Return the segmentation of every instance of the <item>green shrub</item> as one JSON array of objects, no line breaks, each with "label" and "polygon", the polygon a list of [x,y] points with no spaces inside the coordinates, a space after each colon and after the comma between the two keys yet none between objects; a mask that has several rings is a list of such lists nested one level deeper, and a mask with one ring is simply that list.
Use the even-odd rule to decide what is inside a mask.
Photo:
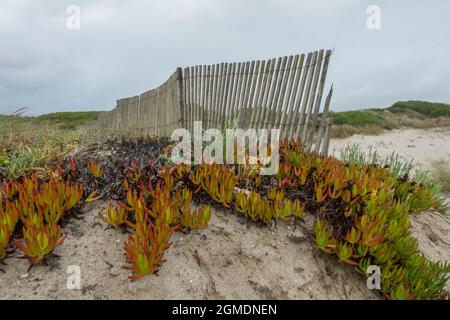
[{"label": "green shrub", "polygon": [[383,118],[380,114],[369,111],[346,111],[342,112],[334,113],[335,112],[329,113],[334,125],[345,125],[345,124],[354,126],[377,125],[381,126],[383,122]]},{"label": "green shrub", "polygon": [[56,113],[52,113],[39,116],[35,118],[35,121],[40,122],[48,122],[52,124],[56,124],[59,129],[66,130],[74,130],[80,126],[88,123],[97,120],[98,112],[60,112]]},{"label": "green shrub", "polygon": [[434,103],[422,101],[402,101],[396,103],[387,109],[393,112],[401,112],[407,109],[412,110],[428,117],[432,117],[433,118],[445,116],[446,117],[450,117],[450,105],[442,103]]}]

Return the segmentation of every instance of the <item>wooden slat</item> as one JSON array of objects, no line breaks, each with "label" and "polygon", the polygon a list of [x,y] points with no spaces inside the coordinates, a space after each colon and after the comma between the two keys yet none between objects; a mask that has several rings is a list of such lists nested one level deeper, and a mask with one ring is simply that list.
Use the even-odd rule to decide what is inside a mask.
[{"label": "wooden slat", "polygon": [[239,113],[239,111],[242,106],[242,97],[245,84],[244,85],[245,79],[245,74],[247,73],[248,67],[248,63],[244,62],[242,63],[241,64],[241,70],[240,68],[239,73],[238,80],[239,78],[236,94],[236,104],[234,107],[234,111],[232,115],[232,119],[229,119],[236,123],[237,117]]},{"label": "wooden slat", "polygon": [[307,142],[307,137],[311,128],[312,114],[316,96],[317,92],[317,89],[320,77],[320,73],[322,65],[323,60],[324,50],[320,50],[318,57],[316,61],[314,77],[309,102],[305,119],[302,130],[301,138],[305,148],[307,148],[306,144]]},{"label": "wooden slat", "polygon": [[279,79],[280,70],[284,68],[286,63],[287,57],[280,58],[282,57],[278,58],[277,65],[274,72],[272,86],[270,90],[270,94],[267,105],[267,111],[266,116],[264,121],[266,125],[266,128],[270,129],[273,127],[274,117],[274,106],[277,99],[279,93],[279,89],[281,85],[281,81]]},{"label": "wooden slat", "polygon": [[158,135],[159,117],[159,97],[160,87],[159,87],[155,89],[154,106],[155,111],[154,115],[155,119],[154,126],[154,130],[153,135],[156,136]]},{"label": "wooden slat", "polygon": [[248,106],[250,111],[248,121],[246,124],[247,129],[248,128],[254,128],[253,125],[254,120],[256,115],[257,89],[258,87],[259,89],[259,83],[261,74],[260,71],[261,66],[261,62],[259,59],[256,63],[254,70],[254,73],[252,81],[250,95],[249,93]]},{"label": "wooden slat", "polygon": [[331,122],[327,122],[326,127],[324,142],[323,150],[321,155],[325,157],[329,156],[328,155],[330,139],[331,129]]},{"label": "wooden slat", "polygon": [[202,128],[205,129],[205,120],[204,118],[205,114],[205,109],[204,111],[205,105],[205,82],[206,66],[202,65],[201,67],[200,65],[200,72],[199,77],[200,75],[199,84],[200,82],[199,88],[200,90],[199,95],[200,93],[199,106],[199,120],[202,121]]},{"label": "wooden slat", "polygon": [[183,111],[183,107],[180,103],[182,100],[180,96],[182,88],[178,80],[178,68],[173,77],[169,89],[171,94],[170,96],[172,101],[169,105],[171,112],[171,122],[169,136],[170,137],[173,131],[181,127],[180,123],[181,117],[181,112]]},{"label": "wooden slat", "polygon": [[249,82],[245,101],[245,105],[246,111],[244,121],[245,128],[248,128],[250,124],[251,118],[251,116],[253,112],[253,108],[252,106],[258,78],[258,73],[260,62],[261,61],[252,61],[252,65],[251,66]]},{"label": "wooden slat", "polygon": [[166,83],[164,83],[161,87],[160,93],[159,106],[159,113],[160,117],[159,120],[159,131],[158,136],[163,136],[165,132],[166,123],[166,110],[165,106],[166,98],[165,94],[166,92]]},{"label": "wooden slat", "polygon": [[245,75],[244,76],[244,84],[242,98],[241,107],[237,118],[238,118],[239,127],[244,128],[247,126],[247,120],[249,109],[248,101],[251,89],[251,87],[253,75],[255,65],[255,61],[251,61],[253,62],[247,62],[246,64],[248,67]]},{"label": "wooden slat", "polygon": [[227,116],[228,112],[229,113],[232,94],[232,72],[233,66],[230,62],[225,65],[225,81],[224,98],[224,102],[221,115],[222,123],[221,123],[219,128],[222,129],[224,128]]},{"label": "wooden slat", "polygon": [[153,125],[151,134],[154,136],[156,135],[157,128],[158,124],[158,106],[157,101],[159,96],[159,92],[158,88],[157,88],[153,90],[151,97],[152,98],[151,103],[152,109],[151,107],[151,112],[153,121]]},{"label": "wooden slat", "polygon": [[292,106],[291,104],[293,100],[292,97],[293,88],[297,76],[298,81],[300,55],[296,55],[292,63],[291,67],[292,69],[290,75],[287,91],[285,96],[285,100],[283,108],[282,117],[281,115],[280,125],[282,129],[281,134],[281,138],[285,137],[288,130],[289,126],[286,122],[291,114],[292,110]]},{"label": "wooden slat", "polygon": [[325,102],[324,109],[321,118],[316,142],[314,151],[315,153],[323,153],[324,150],[321,151],[321,143],[325,144],[326,137],[325,133],[328,120],[328,113],[330,105],[332,95],[333,91],[333,86],[331,86],[331,88]]},{"label": "wooden slat", "polygon": [[261,105],[262,109],[263,107],[261,118],[259,122],[258,128],[264,128],[268,127],[267,124],[267,120],[270,106],[269,103],[272,84],[272,79],[274,75],[275,70],[281,62],[281,58],[277,59],[272,59],[270,63],[270,69],[268,75],[267,81],[265,87],[263,91],[263,99]]},{"label": "wooden slat", "polygon": [[205,89],[203,105],[204,113],[204,123],[205,129],[208,129],[210,124],[210,107],[209,100],[210,90],[210,86],[211,66],[209,65],[205,67],[206,73],[204,76],[204,89]]},{"label": "wooden slat", "polygon": [[140,111],[139,126],[142,130],[143,135],[147,136],[148,135],[147,122],[149,110],[147,92],[145,92],[141,94],[140,103]]},{"label": "wooden slat", "polygon": [[190,68],[188,67],[184,69],[183,76],[183,80],[184,88],[183,88],[185,112],[185,123],[184,125],[187,130],[191,130],[190,121],[190,107],[191,109],[190,100]]},{"label": "wooden slat", "polygon": [[161,92],[161,97],[159,106],[160,108],[160,116],[161,114],[160,123],[160,131],[159,135],[161,136],[165,136],[168,121],[167,120],[167,107],[166,109],[167,101],[167,95],[166,97],[167,89],[167,82],[166,82],[162,85]]},{"label": "wooden slat", "polygon": [[321,105],[322,98],[328,69],[329,61],[331,53],[331,50],[327,50],[324,58],[323,59],[322,69],[319,87],[318,89],[316,98],[314,104],[315,104],[310,123],[311,123],[310,128],[306,137],[306,142],[312,149],[312,142],[314,134],[317,131],[316,128],[318,121],[318,117]]},{"label": "wooden slat", "polygon": [[296,126],[295,130],[294,139],[298,139],[301,133],[301,128],[304,122],[305,117],[307,110],[308,103],[315,70],[315,66],[317,59],[318,52],[317,51],[313,53],[311,61],[308,68],[308,72],[305,91],[304,90],[301,108],[299,114],[298,123],[294,124]]},{"label": "wooden slat", "polygon": [[190,83],[191,88],[190,89],[191,93],[190,97],[191,109],[191,114],[190,118],[192,130],[193,130],[196,113],[195,107],[196,99],[196,67],[194,66],[190,68],[191,85]]},{"label": "wooden slat", "polygon": [[201,68],[200,66],[196,66],[195,69],[195,121],[199,121],[201,119],[200,116],[200,94],[201,90],[200,85],[200,78],[201,80],[200,72]]},{"label": "wooden slat", "polygon": [[231,118],[231,116],[230,115],[233,109],[233,95],[234,81],[235,73],[234,75],[236,64],[234,63],[228,63],[226,69],[225,73],[226,75],[225,87],[226,95],[226,102],[221,114],[220,113],[221,120],[219,128],[223,130],[225,128],[227,120]]},{"label": "wooden slat", "polygon": [[282,78],[281,91],[279,95],[278,101],[276,104],[276,116],[275,120],[274,125],[275,128],[279,128],[281,129],[280,123],[282,116],[281,114],[285,111],[283,110],[284,106],[284,102],[287,89],[288,82],[292,69],[293,56],[289,56],[287,63],[284,69],[285,69],[280,76]]},{"label": "wooden slat", "polygon": [[218,114],[221,115],[223,114],[223,102],[225,90],[226,71],[228,64],[225,63],[221,63],[221,71],[219,77],[218,91],[218,95],[217,106]]},{"label": "wooden slat", "polygon": [[240,80],[241,72],[242,74],[244,68],[244,64],[242,63],[237,63],[234,72],[234,80],[233,93],[233,97],[231,107],[228,114],[227,121],[232,121],[238,109],[239,99],[239,92]]},{"label": "wooden slat", "polygon": [[251,80],[251,69],[252,63],[253,62],[249,61],[245,63],[245,69],[243,79],[241,90],[239,108],[238,114],[236,117],[238,121],[238,126],[242,128],[243,122],[243,118],[241,117],[244,117],[245,109],[247,108],[246,103],[247,96],[249,88],[249,84]]},{"label": "wooden slat", "polygon": [[172,110],[171,106],[173,102],[172,99],[172,92],[171,88],[170,88],[173,82],[173,75],[171,76],[167,82],[165,86],[165,100],[163,105],[165,110],[166,120],[165,118],[164,135],[166,136],[170,133],[172,120],[173,120]]},{"label": "wooden slat", "polygon": [[189,71],[189,101],[188,99],[189,107],[189,123],[191,133],[193,131],[194,111],[194,106],[195,92],[194,88],[195,84],[194,78],[195,74],[195,68],[190,66]]},{"label": "wooden slat", "polygon": [[227,108],[225,119],[223,119],[224,123],[224,124],[232,118],[232,115],[235,109],[236,104],[236,100],[238,81],[238,75],[240,67],[240,63],[233,63],[232,65],[231,63],[230,78],[230,99]]},{"label": "wooden slat", "polygon": [[293,139],[300,116],[300,111],[303,98],[306,81],[309,70],[312,57],[312,53],[308,53],[305,64],[299,71],[298,77],[301,76],[301,80],[298,86],[294,84],[294,88],[297,92],[294,98],[293,112],[291,116],[292,120],[288,136]]},{"label": "wooden slat", "polygon": [[218,93],[218,86],[220,71],[220,64],[216,64],[214,70],[214,74],[213,95],[212,102],[214,113],[214,118],[213,122],[215,127],[218,127],[219,120],[220,118],[218,114],[218,105],[217,101]]},{"label": "wooden slat", "polygon": [[242,81],[240,89],[238,107],[237,113],[235,116],[236,122],[238,127],[240,128],[242,123],[240,118],[244,107],[246,90],[248,79],[250,67],[251,62],[246,62],[244,66],[244,69],[242,77]]},{"label": "wooden slat", "polygon": [[263,111],[263,107],[262,105],[268,78],[271,67],[271,60],[266,60],[268,61],[263,61],[263,65],[261,68],[260,82],[258,86],[256,97],[255,96],[256,102],[256,108],[257,108],[254,120],[252,122],[252,127],[255,128],[261,128],[260,124],[262,120],[264,112]]}]

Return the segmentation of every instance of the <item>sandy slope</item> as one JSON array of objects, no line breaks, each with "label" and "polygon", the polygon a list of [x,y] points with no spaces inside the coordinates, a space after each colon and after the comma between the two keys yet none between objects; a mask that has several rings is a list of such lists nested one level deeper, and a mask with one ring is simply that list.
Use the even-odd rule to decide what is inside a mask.
[{"label": "sandy slope", "polygon": [[368,136],[362,135],[355,135],[349,138],[332,140],[330,144],[330,152],[336,156],[339,156],[339,150],[349,144],[357,144],[361,145],[362,149],[368,151],[370,147],[377,150],[377,153],[382,156],[389,156],[394,152],[398,153],[401,158],[408,162],[412,160],[414,164],[424,170],[431,170],[431,161],[450,161],[450,128],[439,128],[426,130],[416,129],[407,129],[386,131],[385,134]]},{"label": "sandy slope", "polygon": [[[129,271],[120,268],[124,264],[123,243],[127,236],[115,229],[108,229],[98,217],[98,212],[106,203],[98,203],[85,208],[80,220],[75,220],[63,230],[68,236],[65,243],[55,251],[61,257],[51,259],[48,266],[36,266],[27,273],[28,263],[25,259],[11,258],[6,260],[7,265],[1,267],[6,273],[0,273],[0,299],[28,299],[121,299],[125,298],[142,299],[305,299],[378,299],[379,295],[367,289],[362,277],[350,268],[337,262],[335,258],[316,252],[312,247],[302,228],[286,223],[278,223],[277,228],[261,227],[250,223],[233,213],[224,211],[214,212],[211,223],[206,230],[186,234],[178,233],[173,238],[173,246],[166,254],[167,261],[158,274],[133,283],[128,280]],[[332,142],[332,148],[338,148],[352,142],[365,142],[378,146],[377,149],[388,154],[393,150],[400,152],[406,157],[414,156],[425,169],[431,159],[442,160],[450,155],[449,131],[396,130],[380,136],[360,136]],[[435,213],[425,213],[412,217],[413,231],[419,240],[421,249],[429,259],[450,261],[450,218]],[[79,266],[81,273],[81,290],[69,290],[66,285],[68,277],[67,269],[69,265]],[[307,229],[312,225],[307,222],[303,227]]]},{"label": "sandy slope", "polygon": [[[0,298],[24,298],[51,299],[74,298],[113,299],[129,298],[138,299],[273,299],[344,299],[377,298],[364,285],[362,278],[352,270],[315,251],[299,228],[294,231],[294,226],[280,222],[275,230],[249,223],[237,215],[227,212],[215,212],[209,227],[205,230],[188,234],[177,233],[173,239],[173,246],[166,254],[167,261],[158,274],[133,283],[128,280],[129,271],[120,268],[124,263],[122,245],[127,236],[114,229],[105,230],[105,225],[97,218],[97,212],[104,204],[99,205],[85,212],[83,220],[77,221],[67,228],[68,237],[65,243],[55,251],[62,258],[52,260],[49,266],[37,266],[27,274],[28,263],[24,260],[10,259],[1,278]],[[82,290],[68,290],[66,286],[68,265],[78,265],[81,270]]]}]

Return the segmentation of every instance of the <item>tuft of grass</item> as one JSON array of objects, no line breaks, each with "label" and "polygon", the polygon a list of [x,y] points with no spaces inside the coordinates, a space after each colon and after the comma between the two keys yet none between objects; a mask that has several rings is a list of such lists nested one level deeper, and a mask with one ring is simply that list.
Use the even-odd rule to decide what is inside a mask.
[{"label": "tuft of grass", "polygon": [[363,151],[360,145],[356,144],[346,145],[344,149],[340,150],[339,159],[350,164],[365,165],[375,164],[380,167],[384,167],[389,168],[389,171],[397,178],[401,178],[410,176],[413,168],[413,159],[409,162],[404,162],[400,159],[398,154],[394,152],[389,156],[382,158],[377,152],[377,151],[370,146],[368,152]]},{"label": "tuft of grass", "polygon": [[442,191],[450,195],[450,164],[446,162],[440,161],[435,161],[437,162],[433,162],[433,177],[440,183]]}]

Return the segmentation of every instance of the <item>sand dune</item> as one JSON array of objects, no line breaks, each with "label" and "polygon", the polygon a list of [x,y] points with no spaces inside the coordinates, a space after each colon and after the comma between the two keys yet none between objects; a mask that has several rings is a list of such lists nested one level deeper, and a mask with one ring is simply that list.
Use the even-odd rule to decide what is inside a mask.
[{"label": "sand dune", "polygon": [[[81,220],[74,220],[62,231],[69,236],[64,244],[56,249],[59,259],[49,259],[49,266],[37,266],[28,271],[28,263],[25,259],[12,258],[6,259],[5,274],[1,274],[0,299],[7,299],[234,299],[380,299],[379,294],[368,289],[364,278],[349,267],[338,262],[335,257],[327,256],[314,250],[304,230],[290,223],[280,223],[275,227],[259,227],[228,211],[215,211],[210,224],[206,230],[192,232],[188,234],[177,233],[173,239],[173,247],[166,253],[167,263],[163,265],[159,273],[136,282],[130,282],[127,278],[130,272],[121,268],[125,261],[123,254],[123,244],[127,236],[118,230],[110,229],[98,218],[98,213],[107,203],[98,203],[84,208]],[[374,145],[382,156],[396,151],[406,160],[414,158],[417,166],[427,170],[433,160],[448,160],[450,155],[450,131],[441,129],[431,130],[394,130],[378,136],[356,136],[345,139],[332,141],[331,147],[336,153],[347,144],[360,143],[365,150]],[[450,261],[450,218],[435,212],[427,212],[411,216],[414,235],[418,238],[421,251],[432,260]],[[79,266],[81,273],[81,290],[71,290],[67,289],[68,269],[70,265]],[[307,221],[303,228],[310,228],[312,224]]]}]

